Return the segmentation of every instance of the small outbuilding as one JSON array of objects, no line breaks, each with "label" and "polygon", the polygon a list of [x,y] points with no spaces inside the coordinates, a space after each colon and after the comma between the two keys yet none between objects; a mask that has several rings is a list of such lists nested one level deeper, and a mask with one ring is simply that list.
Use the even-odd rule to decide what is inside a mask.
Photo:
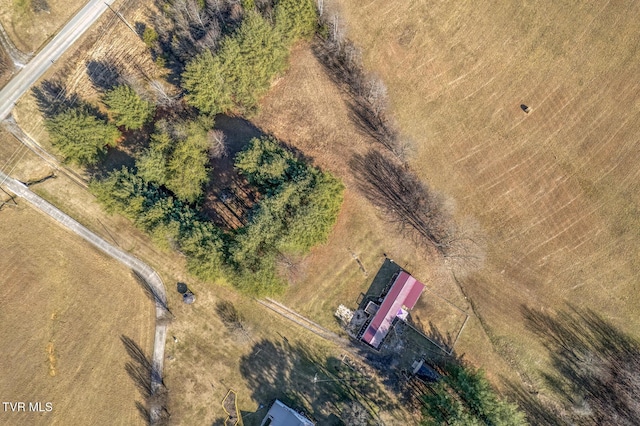
[{"label": "small outbuilding", "polygon": [[283,403],[276,399],[263,420],[260,426],[315,426],[315,423],[308,419],[300,413],[287,406]]},{"label": "small outbuilding", "polygon": [[398,275],[381,304],[377,307],[371,304],[367,306],[366,311],[374,314],[372,319],[361,338],[361,340],[372,346],[373,348],[378,349],[389,332],[396,317],[406,321],[409,310],[412,310],[426,286],[404,271],[401,271]]}]

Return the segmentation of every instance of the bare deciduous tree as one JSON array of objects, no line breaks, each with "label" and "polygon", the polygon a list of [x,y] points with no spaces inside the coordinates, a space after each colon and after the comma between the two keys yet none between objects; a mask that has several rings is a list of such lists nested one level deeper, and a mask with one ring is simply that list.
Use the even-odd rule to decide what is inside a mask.
[{"label": "bare deciduous tree", "polygon": [[225,158],[228,154],[228,149],[226,136],[224,132],[216,129],[208,130],[207,137],[210,144],[209,154],[211,158]]},{"label": "bare deciduous tree", "polygon": [[[144,404],[136,400],[136,406],[143,419],[156,426],[167,424],[169,414],[166,407],[168,406],[168,392],[162,380],[160,372],[156,371],[151,360],[137,343],[129,337],[122,335],[121,340],[130,359],[125,365],[125,369],[145,400]],[[162,384],[155,390],[152,384],[153,380]]]},{"label": "bare deciduous tree", "polygon": [[215,50],[223,34],[231,31],[240,23],[241,15],[237,11],[238,2],[233,0],[176,0],[169,2],[157,0],[157,6],[163,13],[153,16],[153,25],[159,37],[159,47],[161,51],[156,54],[169,53],[184,64],[199,53],[205,50]]},{"label": "bare deciduous tree", "polygon": [[370,201],[387,213],[389,219],[405,229],[409,228],[417,232],[421,238],[427,241],[445,255],[450,245],[450,241],[453,237],[452,220],[451,216],[443,207],[441,198],[432,192],[405,166],[376,150],[371,149],[365,156],[357,156],[351,161],[354,172],[362,178],[359,182],[359,188]]},{"label": "bare deciduous tree", "polygon": [[232,303],[228,301],[219,301],[216,305],[216,312],[231,335],[239,341],[246,341],[250,340],[249,332],[245,326],[243,318]]},{"label": "bare deciduous tree", "polygon": [[400,142],[399,133],[393,121],[388,113],[388,106],[387,89],[383,82],[378,78],[368,75],[363,66],[361,52],[354,43],[345,37],[339,19],[335,16],[331,19],[325,19],[323,23],[328,29],[327,37],[318,41],[314,46],[315,53],[334,80],[344,88],[351,96],[351,118],[362,130],[400,159],[404,159],[405,149],[404,143]]},{"label": "bare deciduous tree", "polygon": [[436,248],[441,254],[451,259],[472,259],[478,256],[475,240],[457,226],[450,207],[446,205],[444,197],[429,189],[404,163],[373,149],[363,156],[356,155],[350,164],[355,175],[359,177],[359,189],[377,207],[384,211],[388,220],[395,223],[409,235]]}]

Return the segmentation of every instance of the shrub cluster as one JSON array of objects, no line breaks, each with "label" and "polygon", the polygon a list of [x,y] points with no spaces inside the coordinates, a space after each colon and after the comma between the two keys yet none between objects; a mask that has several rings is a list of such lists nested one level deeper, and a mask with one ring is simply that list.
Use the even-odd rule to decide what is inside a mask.
[{"label": "shrub cluster", "polygon": [[45,120],[45,126],[50,135],[53,146],[58,149],[66,161],[74,162],[80,165],[92,165],[97,163],[108,147],[114,147],[121,136],[117,127],[103,119],[84,106],[67,109]]},{"label": "shrub cluster", "polygon": [[223,261],[223,240],[221,232],[195,209],[172,196],[156,184],[148,182],[127,167],[110,173],[105,179],[92,182],[90,186],[92,191],[108,211],[119,213],[129,218],[141,229],[150,234],[157,243],[179,250],[187,256],[190,271],[204,280],[213,281],[221,276]]},{"label": "shrub cluster", "polygon": [[523,426],[527,424],[524,414],[519,410],[518,406],[500,398],[493,389],[482,371],[455,364],[451,364],[445,367],[443,379],[430,387],[431,392],[426,394],[422,398],[424,406],[423,411],[425,418],[421,425],[427,426],[434,425],[470,425]]}]

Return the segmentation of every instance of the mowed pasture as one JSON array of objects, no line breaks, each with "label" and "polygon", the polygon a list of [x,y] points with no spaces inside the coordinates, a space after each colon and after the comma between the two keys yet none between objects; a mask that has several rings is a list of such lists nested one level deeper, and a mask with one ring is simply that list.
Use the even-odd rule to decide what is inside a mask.
[{"label": "mowed pasture", "polygon": [[[352,170],[351,159],[378,145],[362,134],[350,118],[350,111],[345,96],[326,73],[324,67],[315,57],[309,45],[301,44],[292,53],[289,69],[262,102],[260,112],[254,121],[261,129],[296,147],[314,164],[334,173],[342,179],[346,187],[342,209],[327,243],[314,248],[308,257],[295,260],[282,269],[290,281],[290,288],[280,299],[289,306],[336,332],[342,331],[333,313],[341,303],[355,310],[360,293],[366,293],[387,256],[428,286],[437,295],[424,302],[433,305],[442,312],[451,308],[441,297],[468,312],[471,308],[443,261],[431,248],[418,244],[404,234],[364,197],[358,190],[360,176]],[[496,354],[477,317],[471,316],[457,348],[471,356],[469,348],[486,355],[500,371],[510,374],[506,363]],[[460,327],[459,318],[433,313],[431,317],[420,316],[422,321],[437,324],[439,333],[456,335]]]},{"label": "mowed pasture", "polygon": [[36,52],[41,47],[86,3],[82,0],[0,0],[0,20],[5,30],[17,48],[26,53]]},{"label": "mowed pasture", "polygon": [[153,305],[127,269],[19,200],[18,207],[4,207],[0,212],[0,286],[1,290],[0,333],[2,361],[0,380],[0,393],[5,401],[28,403],[33,402],[52,403],[52,412],[12,412],[3,409],[0,413],[0,424],[145,424],[136,407],[136,401],[142,401],[136,385],[125,369],[127,363],[132,362],[121,340],[121,336],[129,336],[147,355],[151,353],[153,343],[154,313]]},{"label": "mowed pasture", "polygon": [[[549,1],[530,3],[368,1],[364,3],[344,0],[336,2],[350,38],[363,48],[365,65],[387,83],[393,112],[403,132],[415,143],[410,163],[426,182],[455,199],[459,217],[471,216],[480,222],[488,247],[485,267],[460,279],[495,344],[516,369],[535,375],[544,366],[545,351],[531,336],[520,313],[523,306],[550,312],[566,309],[568,304],[594,309],[624,331],[640,336],[638,277],[640,273],[638,258],[640,219],[639,145],[637,135],[640,128],[638,25],[639,4],[633,1],[564,3]],[[461,348],[479,364],[491,365],[490,359],[467,342],[463,333]],[[520,107],[523,103],[532,109],[527,115]]]}]

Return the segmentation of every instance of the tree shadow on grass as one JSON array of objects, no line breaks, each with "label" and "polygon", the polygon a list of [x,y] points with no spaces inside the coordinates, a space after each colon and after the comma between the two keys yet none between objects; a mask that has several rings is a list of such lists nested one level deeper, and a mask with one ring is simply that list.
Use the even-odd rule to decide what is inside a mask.
[{"label": "tree shadow on grass", "polygon": [[[125,370],[136,386],[140,393],[144,402],[136,401],[135,405],[142,419],[149,424],[151,424],[151,410],[155,410],[159,414],[155,416],[154,425],[160,425],[167,424],[169,418],[169,414],[166,408],[168,403],[168,395],[167,390],[162,381],[161,373],[155,370],[151,358],[147,356],[137,343],[127,336],[122,335],[121,340],[130,359],[125,365]],[[154,389],[152,385],[152,378],[162,384],[159,389]]]},{"label": "tree shadow on grass", "polygon": [[568,310],[552,315],[523,306],[522,312],[528,327],[537,335],[549,351],[554,371],[543,374],[544,381],[557,397],[562,407],[558,410],[527,394],[516,394],[522,407],[527,410],[532,421],[548,424],[556,424],[559,416],[553,413],[560,411],[563,422],[587,424],[637,425],[640,418],[640,345],[636,340],[619,330],[592,310],[575,308],[570,306]]},{"label": "tree shadow on grass", "polygon": [[52,80],[46,80],[31,89],[38,108],[45,119],[49,119],[67,110],[80,106],[79,100],[75,94],[68,93],[65,86],[60,82]]},{"label": "tree shadow on grass", "polygon": [[[325,357],[300,344],[291,345],[288,341],[278,342],[263,340],[254,345],[251,352],[240,359],[240,370],[248,385],[253,390],[252,399],[268,408],[276,399],[297,410],[302,410],[319,424],[326,425],[342,423],[339,419],[345,409],[356,401],[366,407],[372,420],[379,410],[387,410],[395,407],[374,381],[359,372],[344,365],[341,360],[331,357]],[[250,413],[245,415],[245,424],[260,424],[264,413],[254,416]]]},{"label": "tree shadow on grass", "polygon": [[163,309],[167,318],[172,318],[173,315],[168,306],[168,303],[165,295],[156,290],[153,286],[148,283],[143,276],[141,276],[137,271],[131,270],[133,276],[136,281],[141,287],[145,293],[146,296],[155,304]]},{"label": "tree shadow on grass", "polygon": [[121,75],[119,70],[112,64],[106,61],[97,61],[93,60],[86,63],[87,73],[89,78],[96,89],[102,91],[109,91],[121,83]]}]

